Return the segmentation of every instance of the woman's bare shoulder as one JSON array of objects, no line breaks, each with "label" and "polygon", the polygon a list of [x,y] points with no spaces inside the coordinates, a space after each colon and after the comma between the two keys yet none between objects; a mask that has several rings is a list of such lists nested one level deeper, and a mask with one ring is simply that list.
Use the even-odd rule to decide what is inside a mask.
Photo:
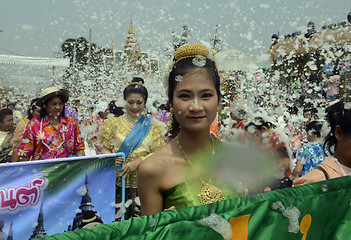
[{"label": "woman's bare shoulder", "polygon": [[153,154],[149,157],[144,160],[139,166],[138,170],[139,174],[156,175],[161,175],[163,174],[167,167],[169,162],[173,155],[170,147],[168,143],[167,145],[166,145],[159,149]]}]

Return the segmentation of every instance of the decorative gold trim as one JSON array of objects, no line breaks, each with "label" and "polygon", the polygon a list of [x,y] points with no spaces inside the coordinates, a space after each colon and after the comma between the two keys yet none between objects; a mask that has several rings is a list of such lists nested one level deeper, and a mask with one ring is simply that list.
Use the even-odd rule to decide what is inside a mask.
[{"label": "decorative gold trim", "polygon": [[174,57],[176,61],[177,62],[183,59],[188,58],[199,56],[199,55],[204,57],[207,58],[210,53],[210,51],[203,45],[198,43],[196,44],[183,45],[178,48],[174,55]]},{"label": "decorative gold trim", "polygon": [[[225,200],[224,196],[223,191],[212,185],[212,180],[211,177],[207,183],[200,179],[202,186],[201,190],[200,191],[197,195],[199,199],[201,205],[203,205],[221,201]],[[177,135],[176,142],[177,140],[178,147],[187,163],[190,167],[192,167],[192,163],[191,162],[185,153],[180,143],[179,139],[179,135]],[[211,138],[212,148],[212,158],[214,155],[215,151],[213,138]]]},{"label": "decorative gold trim", "polygon": [[145,85],[139,82],[134,82],[128,81],[128,85],[138,85],[143,86]]}]

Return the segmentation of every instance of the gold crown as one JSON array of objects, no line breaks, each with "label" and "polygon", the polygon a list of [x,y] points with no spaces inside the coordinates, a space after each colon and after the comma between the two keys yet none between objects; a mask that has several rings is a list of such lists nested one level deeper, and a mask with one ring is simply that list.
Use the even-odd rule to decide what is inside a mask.
[{"label": "gold crown", "polygon": [[183,59],[188,58],[199,56],[199,55],[204,57],[207,58],[210,52],[204,45],[197,43],[199,44],[194,44],[184,45],[180,46],[176,51],[174,57],[176,61],[177,62]]},{"label": "gold crown", "polygon": [[128,81],[128,85],[138,85],[143,86],[145,85],[140,82],[134,82]]}]

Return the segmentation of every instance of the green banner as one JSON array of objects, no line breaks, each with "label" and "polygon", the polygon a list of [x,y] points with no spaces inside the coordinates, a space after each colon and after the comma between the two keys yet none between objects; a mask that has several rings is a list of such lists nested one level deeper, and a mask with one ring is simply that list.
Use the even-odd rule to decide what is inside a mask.
[{"label": "green banner", "polygon": [[153,215],[107,224],[102,224],[90,229],[80,229],[76,231],[40,238],[44,240],[76,240],[80,239],[89,240],[138,239],[216,239],[220,240],[227,239],[237,240],[256,239],[282,239],[286,240],[295,239],[313,239],[317,240],[328,239],[350,239],[351,233],[351,176],[300,186],[229,200],[207,205],[175,210],[170,210]]}]

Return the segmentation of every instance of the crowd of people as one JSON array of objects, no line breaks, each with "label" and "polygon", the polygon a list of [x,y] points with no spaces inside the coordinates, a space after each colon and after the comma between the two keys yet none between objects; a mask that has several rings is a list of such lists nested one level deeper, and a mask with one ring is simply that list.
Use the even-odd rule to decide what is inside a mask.
[{"label": "crowd of people", "polygon": [[[220,201],[227,199],[349,175],[351,171],[351,103],[338,100],[338,93],[335,89],[335,84],[340,78],[337,71],[330,77],[322,76],[329,85],[326,95],[331,103],[327,109],[317,109],[311,101],[303,105],[303,112],[288,107],[283,115],[271,115],[260,106],[257,111],[249,108],[249,104],[242,99],[236,100],[224,109],[228,117],[225,122],[218,118],[221,104],[220,78],[213,54],[202,44],[190,44],[179,47],[175,53],[172,67],[167,79],[168,101],[160,105],[157,112],[151,113],[144,108],[149,95],[142,78],[134,76],[123,91],[124,106],[116,106],[116,100],[109,103],[99,103],[94,106],[80,106],[79,101],[69,102],[69,92],[55,87],[44,89],[38,97],[32,100],[24,118],[16,121],[14,106],[4,106],[0,111],[0,163],[10,162],[27,161],[121,152],[125,153],[125,158],[116,157],[116,165],[119,170],[116,183],[116,204],[121,203],[122,177],[126,182],[126,198],[133,202],[127,206],[126,218],[153,214],[169,209],[177,209]],[[276,166],[269,181],[245,188],[242,192],[233,189],[204,171],[204,166],[208,166],[214,155],[231,141],[244,142],[252,142],[259,149],[268,153],[275,162]],[[307,91],[311,86],[317,82],[313,71],[308,81],[305,75],[301,77],[301,88]],[[84,111],[82,107],[87,107],[88,118],[82,120],[79,116]],[[116,207],[116,221],[121,218],[121,207]],[[323,92],[321,88],[312,88],[311,95]],[[303,94],[304,100],[309,96]]]}]

